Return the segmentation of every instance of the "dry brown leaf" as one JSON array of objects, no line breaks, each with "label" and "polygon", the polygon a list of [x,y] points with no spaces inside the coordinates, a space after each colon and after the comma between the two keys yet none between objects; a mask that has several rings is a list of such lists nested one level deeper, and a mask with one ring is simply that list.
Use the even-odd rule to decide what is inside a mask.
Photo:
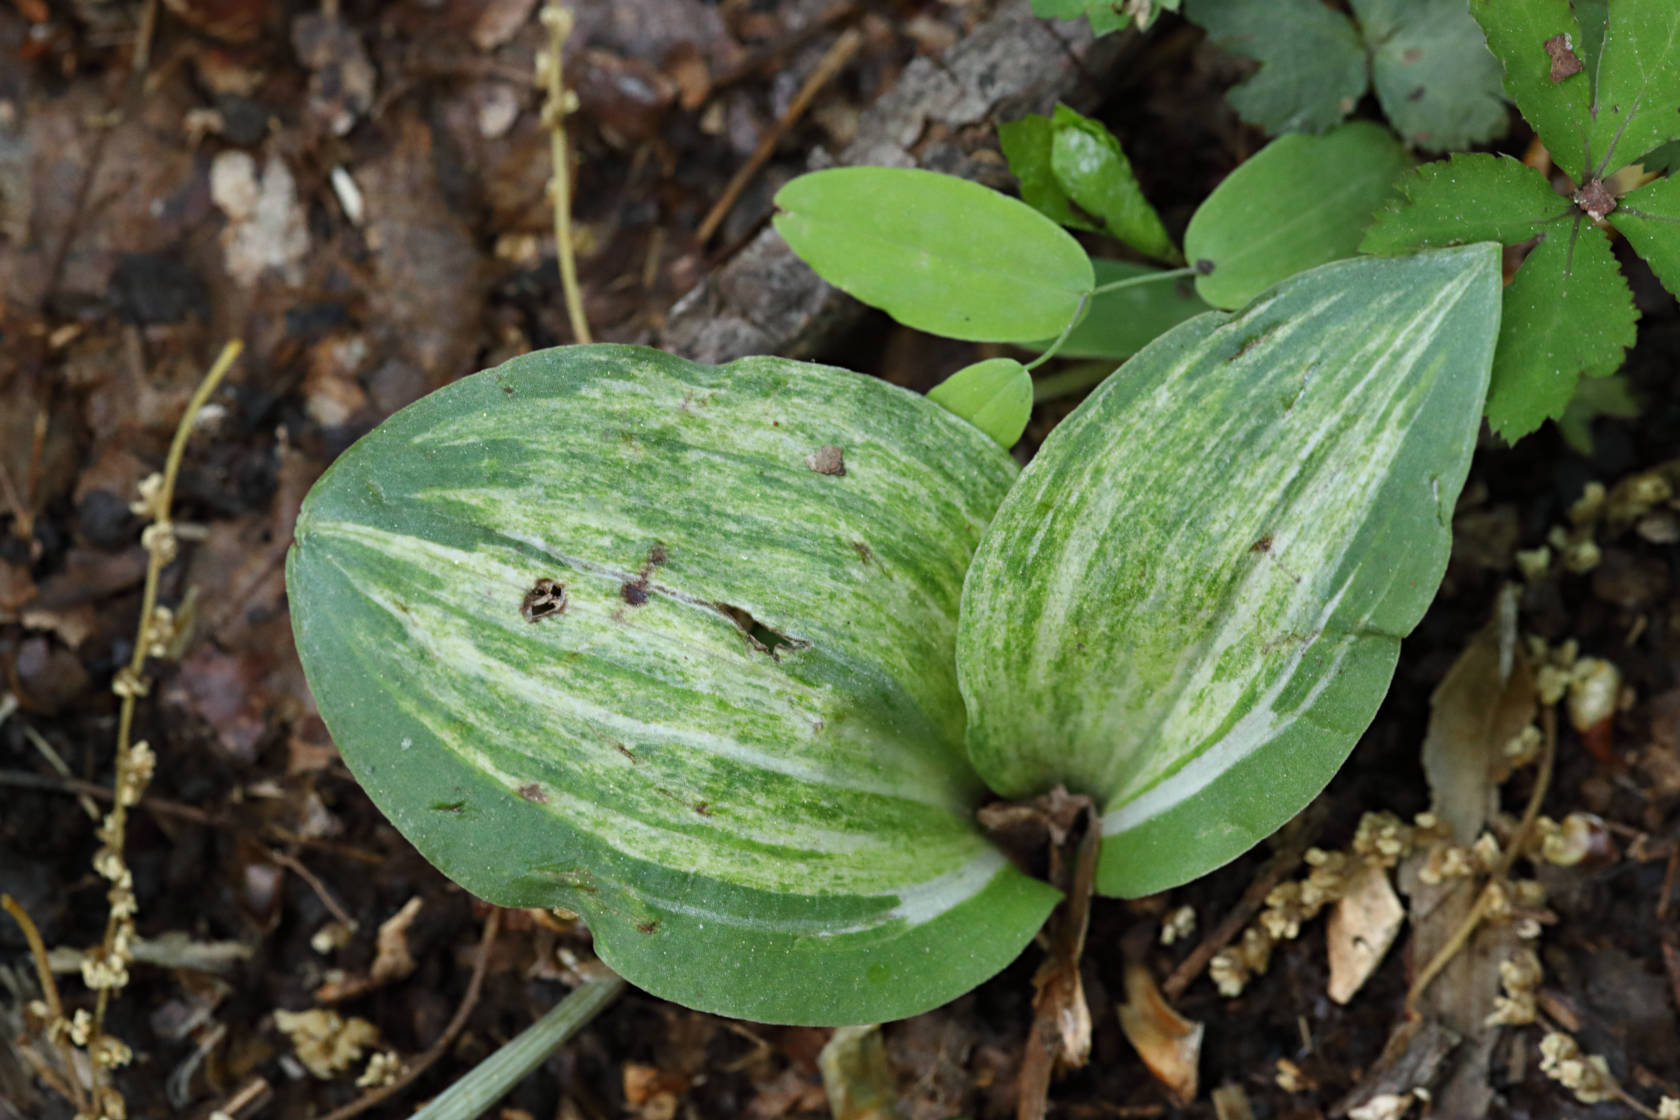
[{"label": "dry brown leaf", "polygon": [[1383,867],[1369,866],[1350,885],[1348,891],[1335,905],[1328,919],[1326,932],[1329,968],[1328,994],[1337,1004],[1346,1004],[1375,970],[1396,938],[1405,918],[1405,911]]},{"label": "dry brown leaf", "polygon": [[897,1106],[897,1077],[889,1061],[879,1028],[875,1026],[844,1026],[837,1029],[818,1057],[830,1110],[835,1120],[894,1120],[902,1115]]},{"label": "dry brown leaf", "polygon": [[1182,1102],[1188,1104],[1197,1094],[1199,1053],[1204,1029],[1203,1024],[1185,1019],[1166,1003],[1146,966],[1132,961],[1125,969],[1126,1002],[1117,1009],[1122,1030],[1152,1073]]},{"label": "dry brown leaf", "polygon": [[329,1079],[359,1059],[364,1048],[378,1043],[379,1031],[371,1022],[357,1017],[346,1019],[333,1010],[315,1008],[300,1012],[276,1010],[275,1025],[290,1038],[298,1058],[316,1078]]},{"label": "dry brown leaf", "polygon": [[380,925],[376,940],[376,957],[370,969],[370,980],[376,986],[407,977],[418,967],[408,948],[407,931],[422,908],[422,899],[415,895],[397,913]]}]

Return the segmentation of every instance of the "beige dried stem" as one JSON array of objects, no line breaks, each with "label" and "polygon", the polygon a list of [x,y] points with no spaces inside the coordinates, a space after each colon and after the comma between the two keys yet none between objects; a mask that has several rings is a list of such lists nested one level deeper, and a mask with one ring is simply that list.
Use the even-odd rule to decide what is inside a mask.
[{"label": "beige dried stem", "polygon": [[149,691],[150,681],[142,674],[148,656],[162,656],[174,637],[175,623],[171,611],[156,604],[162,569],[176,557],[178,546],[170,515],[173,491],[194,419],[243,350],[238,340],[226,344],[195,392],[177,426],[162,474],[144,480],[136,512],[150,520],[140,538],[149,556],[136,639],[130,663],[117,673],[111,688],[120,698],[113,806],[96,832],[101,843],[93,859],[94,869],[111,884],[108,894],[110,910],[102,946],[85,954],[82,967],[84,983],[98,992],[89,1040],[95,1103],[101,1116],[122,1116],[121,1100],[109,1086],[109,1071],[129,1060],[128,1047],[102,1030],[111,995],[126,985],[132,952],[136,903],[124,855],[127,809],[139,803],[155,764],[155,756],[145,742],[131,742],[135,703]]},{"label": "beige dried stem", "polygon": [[548,34],[548,48],[537,57],[536,75],[538,82],[546,86],[547,96],[542,112],[543,122],[550,132],[553,173],[548,186],[553,206],[557,256],[568,317],[576,343],[590,343],[592,339],[583,309],[576,271],[570,223],[570,170],[563,118],[577,107],[576,96],[565,90],[563,80],[563,46],[573,27],[573,16],[565,6],[550,1],[541,11],[540,19]]}]

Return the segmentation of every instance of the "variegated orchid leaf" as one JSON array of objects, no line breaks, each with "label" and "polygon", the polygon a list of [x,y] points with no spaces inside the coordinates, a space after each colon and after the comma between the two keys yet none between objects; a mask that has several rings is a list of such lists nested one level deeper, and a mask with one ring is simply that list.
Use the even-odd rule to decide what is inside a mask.
[{"label": "variegated orchid leaf", "polygon": [[311,492],[298,519],[287,574],[297,646],[321,712],[351,770],[398,829],[449,877],[498,905],[565,907],[586,915],[601,957],[636,985],[691,1007],[761,1021],[825,1024],[872,1022],[920,1012],[957,996],[1007,964],[1039,928],[1057,895],[1013,868],[973,823],[983,790],[963,751],[964,712],[953,669],[959,592],[972,551],[1017,472],[1008,455],[981,431],[918,395],[843,370],[766,357],[713,369],[643,348],[589,345],[531,354],[457,382],[395,415],[340,457]]},{"label": "variegated orchid leaf", "polygon": [[1054,431],[1004,502],[978,550],[966,584],[958,642],[959,675],[969,710],[968,750],[989,786],[1007,798],[1037,794],[1059,783],[1096,797],[1104,812],[1098,890],[1136,896],[1179,885],[1237,856],[1287,820],[1327,784],[1373,716],[1390,683],[1400,642],[1422,615],[1446,569],[1451,515],[1475,442],[1500,317],[1498,246],[1483,244],[1400,259],[1359,259],[1325,265],[1284,281],[1237,314],[1209,313],[1183,323],[1135,355]]}]

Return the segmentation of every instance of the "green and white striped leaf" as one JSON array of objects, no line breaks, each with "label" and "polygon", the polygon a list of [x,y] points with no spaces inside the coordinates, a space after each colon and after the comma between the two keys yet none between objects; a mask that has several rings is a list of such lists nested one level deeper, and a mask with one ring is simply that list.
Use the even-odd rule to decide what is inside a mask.
[{"label": "green and white striped leaf", "polygon": [[959,592],[972,551],[1017,471],[1008,455],[979,430],[918,395],[838,369],[763,357],[713,369],[639,347],[585,346],[534,353],[455,383],[397,414],[346,452],[313,489],[298,519],[287,575],[297,644],[321,713],[353,772],[387,816],[426,857],[469,890],[503,906],[563,906],[586,914],[602,958],[633,983],[690,1007],[762,1021],[840,1024],[898,1018],[950,1000],[1008,963],[1037,930],[1057,895],[1011,867],[972,820],[983,791],[963,752],[964,713],[953,666]]},{"label": "green and white striped leaf", "polygon": [[1178,885],[1235,857],[1287,820],[1328,782],[1372,717],[1389,684],[1399,646],[1434,594],[1448,558],[1450,516],[1473,449],[1500,321],[1498,246],[1483,244],[1392,260],[1364,258],[1321,266],[1280,284],[1240,313],[1207,313],[1178,326],[1133,357],[1054,431],[1002,505],[974,560],[965,588],[958,642],[959,677],[969,709],[969,752],[986,783],[1006,798],[1039,794],[1059,782],[1097,798],[1104,811],[1099,891],[1134,896]]}]

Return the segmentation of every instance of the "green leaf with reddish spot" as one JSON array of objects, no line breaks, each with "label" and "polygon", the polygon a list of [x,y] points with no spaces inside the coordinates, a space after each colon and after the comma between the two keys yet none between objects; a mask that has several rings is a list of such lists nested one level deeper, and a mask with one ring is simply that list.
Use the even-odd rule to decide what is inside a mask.
[{"label": "green leaf with reddish spot", "polygon": [[992,358],[975,363],[957,371],[928,393],[929,399],[974,425],[1006,449],[1018,442],[1030,418],[1033,402],[1033,387],[1031,375],[1022,363],[1012,358]]},{"label": "green leaf with reddish spot", "polygon": [[600,956],[633,983],[690,1007],[763,1021],[826,1024],[872,1022],[917,1013],[956,997],[1006,965],[1038,930],[1057,894],[1013,868],[972,819],[984,792],[963,751],[964,710],[954,671],[959,594],[972,551],[1017,472],[1012,459],[985,434],[919,395],[842,370],[768,357],[712,368],[646,349],[602,345],[539,351],[449,385],[392,417],[334,462],[303,502],[286,571],[294,634],[310,687],[347,765],[395,826],[450,878],[500,906],[570,908],[586,916]]},{"label": "green leaf with reddish spot", "polygon": [[1617,267],[1608,238],[1582,217],[1553,225],[1528,256],[1505,291],[1505,309],[1487,405],[1487,417],[1495,433],[1511,442],[1537,429],[1545,419],[1562,417],[1580,377],[1606,377],[1620,366],[1625,350],[1634,344],[1638,314],[1627,286]]},{"label": "green leaf with reddish spot", "polygon": [[1260,62],[1259,72],[1232,88],[1227,99],[1242,118],[1274,134],[1297,130],[1319,133],[1339,123],[1352,110],[1367,87],[1367,64],[1364,44],[1350,19],[1317,0],[1186,0],[1185,16],[1205,29],[1211,41],[1223,50]]},{"label": "green leaf with reddish spot", "polygon": [[1343,762],[1386,692],[1401,640],[1423,614],[1446,568],[1452,509],[1469,467],[1498,327],[1500,276],[1498,247],[1484,244],[1396,259],[1363,257],[1291,276],[1238,314],[1208,313],[1184,323],[1143,349],[1056,428],[1010,492],[980,545],[965,584],[956,658],[968,711],[967,749],[988,785],[1004,797],[1030,797],[1061,783],[1102,803],[1104,840],[1097,885],[1106,894],[1147,894],[1180,884],[1240,854],[1305,806]]},{"label": "green leaf with reddish spot", "polygon": [[1672,294],[1680,295],[1680,180],[1671,176],[1656,180],[1622,197],[1616,210],[1607,219],[1628,241]]},{"label": "green leaf with reddish spot", "polygon": [[1362,37],[1371,48],[1372,83],[1384,112],[1395,129],[1414,147],[1437,152],[1483,143],[1503,134],[1507,126],[1507,111],[1500,90],[1500,69],[1463,0],[1352,0]]},{"label": "green leaf with reddish spot", "polygon": [[1555,223],[1570,220],[1580,212],[1570,201],[1557,194],[1543,175],[1512,157],[1475,153],[1461,153],[1417,167],[1398,179],[1398,193],[1377,214],[1360,245],[1361,251],[1388,254],[1488,240],[1512,246],[1536,236]]},{"label": "green leaf with reddish spot", "polygon": [[1197,292],[1211,305],[1227,308],[1240,307],[1274,282],[1314,266],[1354,254],[1374,211],[1392,194],[1394,181],[1411,161],[1389,131],[1369,122],[1354,122],[1320,137],[1295,133],[1279,137],[1234,170],[1197,209],[1185,233],[1185,252],[1188,259],[1211,270],[1197,277]]},{"label": "green leaf with reddish spot", "polygon": [[1054,109],[1051,161],[1053,174],[1064,194],[1099,222],[1097,228],[1147,256],[1174,264],[1183,262],[1154,207],[1148,202],[1117,139],[1099,122],[1092,120],[1061,104]]},{"label": "green leaf with reddish spot", "polygon": [[1554,55],[1579,61],[1583,34],[1567,0],[1470,0],[1470,11],[1485,32],[1486,41],[1504,69],[1504,88],[1550,151],[1555,162],[1579,182],[1587,161],[1592,81],[1585,70],[1553,80]]},{"label": "green leaf with reddish spot", "polygon": [[829,282],[912,327],[948,337],[974,341],[1020,342],[1058,333],[1069,323],[1094,285],[1092,269],[1084,250],[1068,233],[1027,204],[961,178],[913,169],[850,166],[807,174],[790,181],[776,194],[774,226],[798,255]]}]

